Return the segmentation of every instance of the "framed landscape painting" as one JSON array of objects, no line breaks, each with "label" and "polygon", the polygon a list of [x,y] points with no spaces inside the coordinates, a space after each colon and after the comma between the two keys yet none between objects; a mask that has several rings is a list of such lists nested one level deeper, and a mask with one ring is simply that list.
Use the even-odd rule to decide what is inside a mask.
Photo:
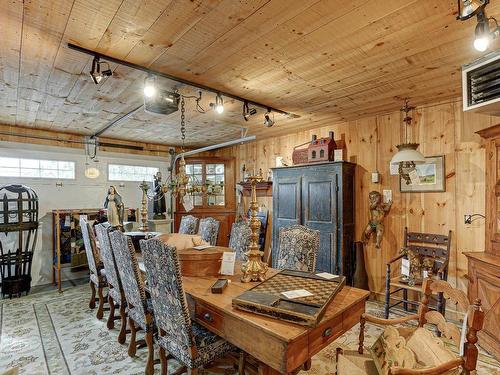
[{"label": "framed landscape painting", "polygon": [[416,165],[416,176],[414,175],[410,184],[406,184],[405,180],[400,177],[400,192],[445,192],[445,155],[440,156],[436,156],[426,157],[426,163]]}]

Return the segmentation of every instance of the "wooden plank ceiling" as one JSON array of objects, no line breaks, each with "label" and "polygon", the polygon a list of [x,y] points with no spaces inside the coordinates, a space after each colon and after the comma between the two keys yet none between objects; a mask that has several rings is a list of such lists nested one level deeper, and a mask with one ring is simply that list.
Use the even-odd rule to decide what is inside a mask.
[{"label": "wooden plank ceiling", "polygon": [[[112,64],[113,76],[96,86],[89,79],[90,57],[67,48],[68,42],[273,106],[300,115],[296,120],[275,114],[276,126],[264,128],[262,109],[246,123],[241,116],[241,102],[228,103],[222,116],[211,111],[203,114],[196,112],[193,99],[187,102],[187,144],[192,146],[210,144],[239,137],[243,128],[260,137],[283,134],[336,122],[392,111],[400,107],[402,98],[409,96],[415,105],[460,96],[460,66],[480,56],[472,47],[475,20],[456,22],[456,0],[296,0],[23,0],[0,0],[0,81],[0,123],[4,124],[91,135],[111,120],[127,112],[142,102],[142,88],[145,74],[126,67]],[[179,112],[167,116],[151,115],[141,111],[104,134],[109,137],[176,145],[180,143]],[[500,16],[500,1],[493,0],[487,9],[489,16]],[[197,94],[194,90],[165,81],[166,85],[187,94]],[[214,94],[204,93],[203,105],[206,109]]]}]

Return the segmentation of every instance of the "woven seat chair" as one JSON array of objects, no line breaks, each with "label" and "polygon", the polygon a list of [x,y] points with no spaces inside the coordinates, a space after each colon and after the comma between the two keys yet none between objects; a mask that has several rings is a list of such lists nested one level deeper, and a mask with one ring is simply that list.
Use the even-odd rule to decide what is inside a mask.
[{"label": "woven seat chair", "polygon": [[251,242],[251,238],[252,232],[250,227],[244,220],[239,222],[233,223],[231,230],[230,238],[229,243],[229,247],[235,251],[237,260],[246,260],[245,252],[246,252]]},{"label": "woven seat chair", "polygon": [[[110,307],[110,312],[107,323],[108,329],[114,329],[114,320],[121,319],[121,326],[118,341],[120,344],[124,344],[126,340],[126,325],[127,320],[126,307],[126,300],[114,255],[112,250],[108,232],[108,228],[100,224],[95,226],[96,235],[100,245],[100,252],[106,275],[107,282],[109,287],[108,294],[108,300]],[[114,317],[116,303],[119,307],[120,317]]]},{"label": "woven seat chair", "polygon": [[143,254],[146,277],[150,289],[155,315],[155,319],[158,329],[157,343],[160,348],[160,360],[162,368],[161,373],[166,375],[168,371],[166,352],[175,358],[186,366],[188,374],[198,374],[198,368],[236,349],[226,341],[195,322],[191,321],[185,293],[183,288],[178,255],[176,249],[156,239],[141,241],[141,249]]},{"label": "woven seat chair", "polygon": [[90,273],[89,283],[92,291],[91,298],[89,302],[89,308],[93,309],[95,308],[96,294],[96,287],[98,295],[99,304],[96,316],[98,319],[102,319],[104,314],[104,305],[107,301],[107,299],[104,295],[104,288],[108,285],[103,271],[103,266],[97,251],[95,240],[91,236],[91,232],[93,235],[93,229],[85,218],[81,216],[80,221],[80,225]]},{"label": "woven seat chair", "polygon": [[143,280],[136,257],[136,253],[130,238],[124,235],[121,231],[116,230],[109,233],[109,237],[111,242],[111,246],[115,259],[127,304],[127,309],[128,323],[131,333],[131,337],[128,350],[129,356],[134,357],[138,346],[143,343],[136,341],[136,333],[139,328],[145,330],[145,340],[148,350],[148,356],[145,373],[147,375],[152,375],[154,372],[154,348],[153,337],[154,333],[153,314],[152,306],[146,296]]},{"label": "woven seat chair", "polygon": [[281,269],[287,269],[300,271],[315,272],[316,266],[316,260],[319,249],[320,231],[313,230],[301,225],[293,225],[288,227],[279,228],[279,239],[276,263],[276,268]]},{"label": "woven seat chair", "polygon": [[196,234],[197,225],[199,219],[191,215],[186,215],[181,217],[181,219],[178,233],[183,234],[192,234],[192,235]]},{"label": "woven seat chair", "polygon": [[219,231],[220,223],[219,221],[211,217],[206,217],[208,218],[201,219],[199,225],[198,233],[203,241],[207,242],[214,247],[216,245]]}]

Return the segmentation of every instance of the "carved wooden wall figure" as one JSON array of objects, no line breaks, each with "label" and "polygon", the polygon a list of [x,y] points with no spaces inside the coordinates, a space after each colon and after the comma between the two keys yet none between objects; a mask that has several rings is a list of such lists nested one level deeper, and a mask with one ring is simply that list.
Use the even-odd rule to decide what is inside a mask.
[{"label": "carved wooden wall figure", "polygon": [[369,194],[369,198],[370,204],[369,208],[370,216],[369,221],[364,231],[363,236],[363,241],[366,246],[369,239],[374,231],[376,234],[376,248],[380,248],[380,245],[384,231],[384,226],[382,222],[387,213],[389,212],[392,205],[392,201],[387,203],[382,203],[382,196],[379,192],[375,191],[371,191]]}]

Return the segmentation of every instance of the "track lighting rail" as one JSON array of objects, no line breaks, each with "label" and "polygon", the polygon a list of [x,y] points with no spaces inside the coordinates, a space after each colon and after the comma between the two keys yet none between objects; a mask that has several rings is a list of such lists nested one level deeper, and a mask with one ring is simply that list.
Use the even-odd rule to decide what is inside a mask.
[{"label": "track lighting rail", "polygon": [[93,51],[71,43],[68,43],[68,48],[95,57],[97,57],[104,60],[135,69],[154,75],[178,82],[182,84],[194,87],[206,91],[237,100],[241,102],[246,102],[254,106],[257,106],[273,112],[282,114],[292,118],[296,118],[300,117],[299,115],[268,106],[239,96],[222,91],[200,84],[151,69],[137,64],[132,63]]}]

